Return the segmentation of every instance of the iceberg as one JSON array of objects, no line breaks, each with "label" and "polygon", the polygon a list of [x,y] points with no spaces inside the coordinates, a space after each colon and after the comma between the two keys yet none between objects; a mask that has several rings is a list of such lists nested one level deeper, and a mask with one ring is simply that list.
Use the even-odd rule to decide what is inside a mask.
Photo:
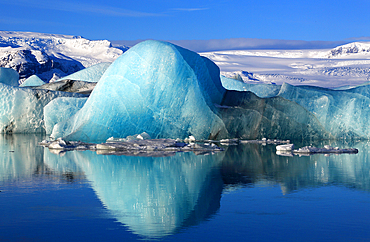
[{"label": "iceberg", "polygon": [[46,134],[51,134],[53,128],[56,124],[69,118],[79,111],[83,106],[87,100],[87,97],[82,97],[78,98],[74,97],[59,97],[54,99],[47,104],[44,108],[44,116],[45,128]]},{"label": "iceberg", "polygon": [[[219,110],[219,114],[226,128],[228,137],[246,139],[260,139],[267,137],[274,139],[303,140],[312,140],[329,139],[333,137],[327,132],[314,115],[301,106],[296,103],[281,97],[265,98],[260,98],[253,93],[248,91],[242,92],[228,90],[225,94]],[[218,134],[212,133],[211,138],[216,139],[221,139],[223,134]]]},{"label": "iceberg", "polygon": [[33,75],[31,76],[24,81],[21,85],[18,86],[22,87],[31,87],[40,86],[46,84],[45,82],[40,79],[37,75]]},{"label": "iceberg", "polygon": [[6,84],[12,86],[19,86],[19,76],[18,72],[10,68],[8,68],[0,67],[0,83]]},{"label": "iceberg", "polygon": [[63,137],[67,140],[96,141],[106,140],[110,137],[123,137],[144,132],[148,133],[153,138],[184,138],[192,135],[197,139],[207,139],[211,133],[218,133],[225,129],[214,104],[221,103],[225,90],[220,83],[219,69],[213,62],[193,52],[165,42],[151,40],[142,42],[131,48],[113,62],[100,79],[83,108],[68,120],[55,125],[51,136],[55,138]]},{"label": "iceberg", "polygon": [[340,139],[370,139],[370,128],[367,121],[370,119],[370,85],[364,85],[356,88],[345,90],[333,90],[324,88],[309,86],[294,86],[284,83],[278,95],[279,96],[292,101],[298,104],[314,115],[325,129],[328,132],[335,138]]},{"label": "iceberg", "polygon": [[68,96],[73,97],[81,97],[81,94],[47,91],[49,90],[34,90],[30,88],[23,88],[11,86],[0,83],[0,101],[3,105],[0,109],[0,133],[44,133],[45,131],[43,108],[52,100],[58,97]]},{"label": "iceberg", "polygon": [[73,80],[89,82],[98,82],[99,80],[106,70],[111,64],[110,62],[105,62],[97,64],[96,64],[87,68],[83,69],[79,71],[64,77],[58,80],[58,81],[67,80]]}]

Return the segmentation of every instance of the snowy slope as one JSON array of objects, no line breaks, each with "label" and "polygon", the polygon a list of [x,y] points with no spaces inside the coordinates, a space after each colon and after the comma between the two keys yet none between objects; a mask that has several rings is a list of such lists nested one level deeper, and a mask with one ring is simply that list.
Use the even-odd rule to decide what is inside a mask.
[{"label": "snowy slope", "polygon": [[229,77],[240,79],[248,83],[272,83],[281,84],[285,82],[295,85],[311,85],[327,87],[351,86],[361,84],[370,80],[370,42],[354,42],[331,49],[283,50],[241,50],[219,51],[200,53],[202,55],[214,61],[220,68],[223,75]]},{"label": "snowy slope", "polygon": [[59,78],[95,64],[103,62],[112,62],[128,48],[122,45],[120,48],[113,47],[109,41],[105,40],[90,40],[77,36],[62,35],[27,32],[20,32],[0,31],[0,66],[5,67],[12,68],[16,70],[20,73],[20,77],[24,79],[34,74],[36,74],[46,81]]},{"label": "snowy slope", "polygon": [[[274,50],[235,50],[204,52],[199,54],[207,57],[213,61],[220,67],[222,75],[239,79],[249,83],[272,83],[281,84],[285,82],[295,85],[313,85],[327,87],[354,86],[370,80],[370,42],[355,42],[328,49]],[[30,76],[36,74],[45,82],[54,81],[62,77],[98,63],[107,62],[112,62],[129,47],[117,45],[114,48],[109,40],[90,40],[77,36],[23,32],[0,31],[0,67],[14,68],[20,74],[21,82]]]}]

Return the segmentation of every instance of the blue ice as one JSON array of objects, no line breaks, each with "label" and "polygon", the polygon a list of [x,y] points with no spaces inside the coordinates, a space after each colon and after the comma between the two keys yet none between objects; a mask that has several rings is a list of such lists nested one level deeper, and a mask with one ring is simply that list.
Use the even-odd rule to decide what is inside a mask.
[{"label": "blue ice", "polygon": [[214,104],[221,103],[225,90],[220,83],[219,69],[213,62],[193,52],[165,42],[151,40],[142,42],[131,48],[112,63],[102,76],[83,108],[74,115],[71,119],[57,124],[54,128],[51,136],[55,138],[62,137],[70,140],[93,141],[105,140],[110,137],[121,137],[146,132],[153,138],[170,138],[174,137],[184,138],[192,135],[199,139],[209,138],[210,133],[224,129],[222,120],[217,114],[217,109]]},{"label": "blue ice", "polygon": [[46,90],[34,90],[30,88],[23,88],[11,86],[1,83],[0,84],[0,101],[2,105],[0,109],[0,133],[45,133],[44,115],[43,108],[52,100],[58,97],[68,96],[73,97],[80,97],[80,94],[61,92],[57,92]]},{"label": "blue ice", "polygon": [[46,84],[45,82],[40,79],[37,75],[33,75],[31,76],[24,81],[20,86],[21,87],[31,87],[40,86]]},{"label": "blue ice", "polygon": [[81,109],[87,100],[87,97],[75,98],[77,97],[59,97],[54,99],[47,104],[44,108],[44,118],[45,128],[46,134],[51,134],[54,126],[58,123],[62,121],[66,120],[71,117]]},{"label": "blue ice", "polygon": [[70,75],[64,77],[58,80],[58,81],[65,80],[73,80],[91,82],[98,82],[99,80],[106,70],[111,64],[110,62],[105,62],[97,64],[81,70]]}]

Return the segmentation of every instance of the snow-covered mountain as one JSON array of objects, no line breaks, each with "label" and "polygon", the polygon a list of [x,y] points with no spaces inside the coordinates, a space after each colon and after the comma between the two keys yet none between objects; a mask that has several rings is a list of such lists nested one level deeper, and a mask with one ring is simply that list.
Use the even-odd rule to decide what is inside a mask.
[{"label": "snow-covered mountain", "polygon": [[[295,85],[313,85],[325,87],[354,86],[370,81],[370,42],[354,42],[329,49],[325,48],[320,49],[282,50],[271,49],[265,50],[224,50],[199,53],[213,61],[220,67],[222,75],[239,79],[249,83],[272,83],[281,84],[285,82]],[[21,82],[31,75],[36,74],[45,82],[53,81],[82,69],[101,62],[112,62],[129,47],[115,43],[114,47],[109,40],[90,40],[77,36],[23,32],[0,31],[0,67],[14,68],[20,74]]]},{"label": "snow-covered mountain", "polygon": [[0,67],[6,67],[15,69],[20,75],[21,81],[34,74],[38,75],[42,79],[47,82],[52,81],[75,72],[89,66],[103,62],[112,62],[125,51],[129,48],[124,46],[116,47],[112,47],[112,43],[107,40],[90,40],[77,36],[62,35],[27,32],[20,32],[0,31]]},{"label": "snow-covered mountain", "polygon": [[312,85],[326,87],[352,86],[361,84],[370,81],[370,42],[353,42],[353,43],[342,45],[332,49],[313,49],[291,50],[235,50],[204,52],[200,54],[212,60],[220,67],[222,75],[241,80],[248,83],[270,83],[281,84],[285,82],[294,85]]}]

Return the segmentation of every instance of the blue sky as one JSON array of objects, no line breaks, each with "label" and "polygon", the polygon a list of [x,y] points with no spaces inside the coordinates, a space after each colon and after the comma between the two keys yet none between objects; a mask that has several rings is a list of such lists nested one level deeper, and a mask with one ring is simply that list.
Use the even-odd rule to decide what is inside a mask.
[{"label": "blue sky", "polygon": [[259,0],[252,1],[230,0],[180,0],[120,0],[101,1],[93,0],[41,0],[37,1],[23,0],[0,0],[0,30],[17,31],[23,31],[75,35],[80,35],[89,39],[127,40],[148,39],[173,40],[196,40],[244,38],[296,40],[316,40],[333,41],[370,36],[370,18],[368,12],[370,8],[370,1],[366,0]]}]

